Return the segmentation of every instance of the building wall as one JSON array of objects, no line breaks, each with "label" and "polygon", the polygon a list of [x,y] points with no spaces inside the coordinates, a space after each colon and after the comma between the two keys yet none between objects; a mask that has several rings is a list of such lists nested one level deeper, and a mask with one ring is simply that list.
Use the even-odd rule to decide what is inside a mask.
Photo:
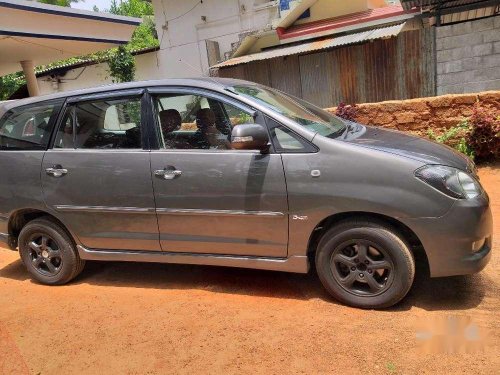
[{"label": "building wall", "polygon": [[340,16],[363,11],[370,9],[386,6],[388,4],[383,0],[355,0],[343,1],[321,0],[317,0],[315,4],[310,7],[310,17],[304,18],[299,20],[294,24],[301,24]]},{"label": "building wall", "polygon": [[[109,68],[107,63],[101,63],[68,70],[64,76],[60,77],[60,82],[56,84],[54,79],[49,76],[37,77],[41,95],[64,91],[100,86],[113,83],[108,71]],[[161,75],[156,63],[156,56],[155,52],[151,52],[135,56],[136,62],[136,70],[135,77],[136,81],[143,80],[160,79]]]},{"label": "building wall", "polygon": [[356,103],[373,102],[394,99],[403,99],[435,95],[434,34],[434,28],[426,28],[402,32],[396,37],[340,47],[327,51],[317,51],[306,54],[273,58],[219,69],[216,75],[244,79],[261,83],[302,98],[322,107],[330,107],[341,102]]},{"label": "building wall", "polygon": [[450,25],[436,28],[437,72],[437,94],[475,92],[487,90],[500,90],[500,16],[488,18]]},{"label": "building wall", "polygon": [[155,22],[160,42],[160,49],[157,53],[160,73],[163,78],[184,77],[190,77],[208,74],[209,67],[206,44],[206,39],[218,42],[221,55],[232,50],[232,44],[238,42],[240,38],[240,34],[264,29],[270,26],[272,21],[278,14],[278,6],[269,6],[274,3],[264,0],[205,0],[190,11],[195,1],[161,0],[153,0],[153,5],[155,12]]},{"label": "building wall", "polygon": [[[364,124],[377,126],[392,129],[412,132],[416,134],[426,134],[431,129],[439,133],[447,128],[458,125],[463,119],[472,115],[473,107],[476,102],[482,107],[490,110],[493,115],[500,116],[500,91],[479,92],[481,93],[436,96],[398,101],[387,101],[376,103],[367,103],[358,105],[356,120]],[[335,108],[327,108],[333,113],[335,112]]]}]

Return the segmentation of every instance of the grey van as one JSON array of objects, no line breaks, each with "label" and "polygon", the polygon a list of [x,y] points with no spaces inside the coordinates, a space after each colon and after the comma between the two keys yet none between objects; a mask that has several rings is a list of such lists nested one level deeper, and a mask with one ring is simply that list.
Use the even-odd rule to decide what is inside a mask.
[{"label": "grey van", "polygon": [[237,80],[201,78],[128,83],[0,103],[0,237],[12,249],[19,249],[20,257],[32,277],[43,284],[56,285],[69,282],[82,271],[86,260],[181,263],[238,267],[304,273],[314,264],[323,285],[332,296],[346,304],[364,308],[384,308],[399,302],[411,288],[415,273],[415,257],[421,256],[427,263],[432,277],[469,274],[480,271],[490,261],[492,241],[492,219],[488,196],[481,186],[472,161],[446,147],[402,133],[345,121],[307,102],[259,84]]}]

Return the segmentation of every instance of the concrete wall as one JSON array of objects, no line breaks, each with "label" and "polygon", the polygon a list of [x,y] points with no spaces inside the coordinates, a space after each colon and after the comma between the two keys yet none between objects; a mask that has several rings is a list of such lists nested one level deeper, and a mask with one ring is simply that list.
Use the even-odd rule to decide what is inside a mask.
[{"label": "concrete wall", "polygon": [[[474,103],[479,102],[482,107],[487,108],[493,112],[496,116],[500,116],[500,91],[485,92],[470,94],[450,95],[395,101],[388,101],[376,103],[367,103],[359,105],[356,120],[363,124],[378,126],[392,129],[412,132],[417,134],[425,133],[430,129],[439,131],[457,125],[462,120],[472,114]],[[334,112],[336,108],[328,108],[329,111]]]},{"label": "concrete wall", "polygon": [[[56,84],[55,80],[49,76],[45,76],[37,78],[41,95],[63,91],[67,91],[85,88],[100,86],[113,83],[108,71],[109,68],[107,63],[101,63],[69,70],[66,74],[60,78],[60,82]],[[156,62],[156,52],[151,52],[135,56],[136,62],[136,69],[135,78],[137,81],[142,80],[161,79],[161,75]]]},{"label": "concrete wall", "polygon": [[211,40],[219,43],[221,57],[232,49],[232,43],[239,42],[239,34],[264,29],[271,25],[273,19],[277,17],[278,8],[268,1],[264,0],[205,0],[190,11],[195,1],[163,0],[152,0],[155,13],[155,22],[160,42],[160,49],[157,53],[160,73],[163,78],[200,76],[208,73],[209,64],[207,55],[206,40]]},{"label": "concrete wall", "polygon": [[440,27],[436,27],[437,75],[437,94],[477,92],[487,90],[500,90],[500,15],[498,16]]}]

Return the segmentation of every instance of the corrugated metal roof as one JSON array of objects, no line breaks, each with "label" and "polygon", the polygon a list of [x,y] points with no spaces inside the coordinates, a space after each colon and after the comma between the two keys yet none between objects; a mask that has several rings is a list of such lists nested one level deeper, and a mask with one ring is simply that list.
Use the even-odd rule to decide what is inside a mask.
[{"label": "corrugated metal roof", "polygon": [[341,46],[377,39],[393,37],[399,34],[406,23],[403,23],[398,25],[382,28],[370,30],[353,34],[311,42],[301,44],[288,47],[280,48],[244,56],[233,58],[213,66],[213,68],[219,68],[248,63],[252,61],[271,59],[277,57],[292,55]]},{"label": "corrugated metal roof", "polygon": [[401,0],[401,5],[405,10],[409,10],[413,8],[420,8],[424,10],[433,9],[439,6],[443,9],[447,9],[455,7],[470,5],[482,5],[481,3],[490,2],[487,0]]},{"label": "corrugated metal roof", "polygon": [[492,16],[498,13],[500,2],[499,0],[402,0],[401,3],[404,9],[420,9],[428,17],[432,19],[431,24],[435,24],[436,22],[437,13],[439,12],[441,19],[441,25],[458,22],[462,22],[479,18]]}]

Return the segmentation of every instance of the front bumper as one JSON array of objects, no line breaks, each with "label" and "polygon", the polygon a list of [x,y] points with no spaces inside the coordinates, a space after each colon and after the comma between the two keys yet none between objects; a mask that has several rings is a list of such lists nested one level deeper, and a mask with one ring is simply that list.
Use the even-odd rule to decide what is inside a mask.
[{"label": "front bumper", "polygon": [[438,277],[471,274],[481,271],[487,264],[491,258],[493,238],[493,219],[487,195],[483,195],[477,198],[469,200],[457,200],[447,214],[438,218],[430,218],[408,219],[402,221],[413,230],[420,240],[425,250],[429,263],[431,277]]}]

